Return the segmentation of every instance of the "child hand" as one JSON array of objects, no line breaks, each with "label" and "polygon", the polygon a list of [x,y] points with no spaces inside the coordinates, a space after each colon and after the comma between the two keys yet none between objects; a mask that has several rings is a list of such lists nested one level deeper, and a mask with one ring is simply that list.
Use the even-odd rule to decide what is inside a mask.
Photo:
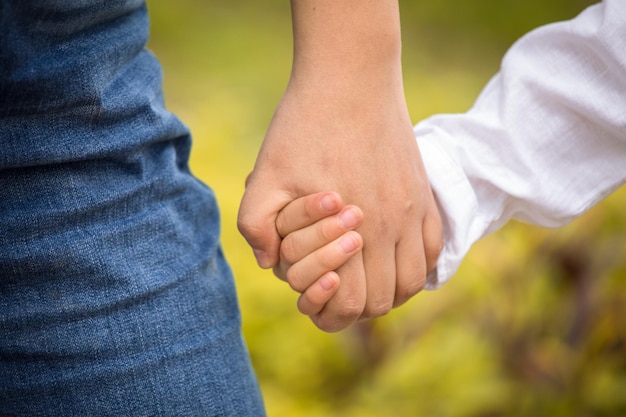
[{"label": "child hand", "polygon": [[358,207],[351,205],[344,206],[340,196],[336,193],[323,192],[305,196],[293,201],[281,210],[276,221],[277,231],[283,238],[280,249],[280,260],[277,266],[273,269],[276,276],[288,282],[293,289],[301,294],[298,303],[298,308],[301,313],[311,316],[319,313],[339,288],[340,278],[334,270],[338,268],[362,249],[363,242],[361,236],[355,229],[363,222],[363,213]]}]

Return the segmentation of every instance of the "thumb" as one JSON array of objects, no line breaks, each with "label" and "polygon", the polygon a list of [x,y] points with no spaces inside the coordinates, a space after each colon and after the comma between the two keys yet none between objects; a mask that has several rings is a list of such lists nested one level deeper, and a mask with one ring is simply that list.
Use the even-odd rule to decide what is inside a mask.
[{"label": "thumb", "polygon": [[278,263],[281,240],[276,228],[276,220],[279,212],[292,198],[287,195],[269,191],[267,187],[262,187],[252,183],[246,188],[240,205],[237,222],[238,229],[251,247],[257,262],[261,268],[271,268]]}]

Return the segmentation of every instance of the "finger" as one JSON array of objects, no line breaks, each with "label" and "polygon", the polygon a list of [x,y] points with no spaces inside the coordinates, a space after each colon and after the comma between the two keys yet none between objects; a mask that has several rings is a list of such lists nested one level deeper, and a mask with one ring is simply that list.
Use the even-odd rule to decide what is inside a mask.
[{"label": "finger", "polygon": [[345,263],[362,248],[363,241],[359,233],[355,231],[349,231],[334,241],[312,253],[290,267],[286,273],[287,281],[294,290],[302,293],[320,277],[327,272],[338,268]]},{"label": "finger", "polygon": [[287,282],[287,272],[291,266],[292,265],[284,262],[279,262],[279,263],[275,265],[272,269],[274,275],[281,280]]},{"label": "finger", "polygon": [[322,330],[328,332],[336,332],[346,328],[357,321],[363,311],[365,304],[366,293],[365,282],[365,272],[363,268],[363,259],[362,252],[358,252],[341,267],[336,271],[340,278],[341,282],[337,291],[319,313],[311,316],[313,323]]},{"label": "finger", "polygon": [[396,289],[394,299],[393,307],[397,307],[405,303],[423,289],[426,281],[426,259],[424,253],[424,247],[422,238],[422,232],[420,228],[416,228],[416,232],[404,234],[406,237],[400,240],[396,246],[396,255],[395,259],[397,272],[396,281]]},{"label": "finger", "polygon": [[312,225],[291,233],[284,238],[281,244],[280,253],[281,262],[292,264],[297,262],[309,254],[341,236],[348,231],[353,230],[360,226],[363,220],[363,213],[357,206],[345,206],[337,215],[324,218]]},{"label": "finger", "polygon": [[[387,245],[374,249],[371,245],[379,240],[384,241],[389,241],[390,237],[382,236],[363,236],[365,243],[370,242],[370,246],[364,246],[363,252],[366,281],[366,304],[360,319],[368,319],[382,316],[388,313],[393,307],[393,302],[395,297],[396,279],[395,245]],[[384,230],[384,227],[378,227],[377,230]]]},{"label": "finger", "polygon": [[321,219],[336,213],[340,210],[343,204],[341,198],[337,193],[331,192],[321,192],[302,197],[295,200],[290,203],[279,212],[276,221],[276,228],[280,236],[284,237],[293,232],[313,224]]},{"label": "finger", "polygon": [[305,315],[311,316],[317,314],[322,310],[324,306],[336,292],[339,287],[340,279],[336,272],[330,271],[325,274],[317,281],[308,288],[298,299],[297,306],[300,312]]},{"label": "finger", "polygon": [[441,218],[440,214],[436,206],[433,201],[433,207],[427,213],[424,219],[423,226],[423,238],[424,250],[426,261],[426,268],[428,274],[436,267],[439,256],[443,248],[443,234]]},{"label": "finger", "polygon": [[[357,206],[346,206],[336,216],[332,216],[321,220],[313,225],[291,233],[284,238],[280,246],[280,258],[278,263],[273,269],[274,274],[279,278],[286,281],[287,279],[287,272],[291,266],[313,252],[325,245],[341,236],[350,230],[356,229],[363,222],[363,213]],[[333,269],[341,265],[339,264],[331,269]]]},{"label": "finger", "polygon": [[238,229],[251,247],[258,264],[263,268],[270,268],[277,264],[279,257],[279,250],[281,239],[276,229],[275,223],[279,211],[293,199],[289,194],[279,192],[268,195],[266,187],[257,187],[253,180],[248,180],[248,184],[240,205],[237,222]]}]

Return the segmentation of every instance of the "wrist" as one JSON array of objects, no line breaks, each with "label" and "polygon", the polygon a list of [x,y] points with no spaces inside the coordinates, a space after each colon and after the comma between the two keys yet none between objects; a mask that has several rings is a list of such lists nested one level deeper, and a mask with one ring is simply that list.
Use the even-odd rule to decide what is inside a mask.
[{"label": "wrist", "polygon": [[292,82],[313,84],[317,88],[339,88],[345,85],[360,85],[375,88],[382,83],[401,82],[401,47],[399,14],[397,0],[292,0],[294,35],[294,54],[292,74]]}]

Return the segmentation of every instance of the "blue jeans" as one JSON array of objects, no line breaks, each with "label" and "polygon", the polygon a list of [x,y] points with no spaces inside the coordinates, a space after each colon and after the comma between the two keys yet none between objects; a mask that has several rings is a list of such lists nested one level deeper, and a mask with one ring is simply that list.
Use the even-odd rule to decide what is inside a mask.
[{"label": "blue jeans", "polygon": [[233,280],[219,244],[219,215],[213,193],[188,172],[190,137],[186,127],[163,108],[160,68],[155,58],[144,48],[148,35],[147,11],[142,0],[0,0],[0,416],[264,416],[263,404],[240,329],[240,318]]}]

